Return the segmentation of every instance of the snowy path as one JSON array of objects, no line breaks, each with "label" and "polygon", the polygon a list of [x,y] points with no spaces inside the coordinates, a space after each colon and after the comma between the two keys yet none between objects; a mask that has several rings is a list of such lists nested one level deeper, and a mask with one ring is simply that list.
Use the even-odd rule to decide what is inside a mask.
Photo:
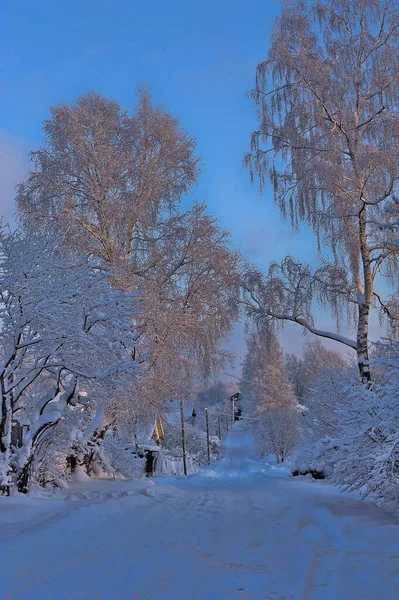
[{"label": "snowy path", "polygon": [[230,434],[225,459],[200,474],[185,479],[142,488],[138,494],[79,508],[64,517],[0,543],[0,600],[22,599],[27,600],[120,600],[217,600],[221,599],[338,600],[394,600],[399,598],[399,529],[393,519],[378,509],[343,496],[329,486],[282,478],[277,470],[263,471],[252,455],[251,439],[238,428]]}]

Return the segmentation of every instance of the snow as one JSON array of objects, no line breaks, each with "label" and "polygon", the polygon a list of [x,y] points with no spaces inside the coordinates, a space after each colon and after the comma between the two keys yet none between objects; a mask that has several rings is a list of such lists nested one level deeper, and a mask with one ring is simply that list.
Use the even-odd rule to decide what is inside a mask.
[{"label": "snow", "polygon": [[49,600],[101,599],[160,600],[282,599],[289,600],[393,600],[399,597],[399,547],[398,524],[395,518],[372,504],[362,503],[326,484],[292,477],[286,468],[257,458],[250,435],[238,422],[225,441],[225,455],[223,459],[189,477],[138,482],[124,481],[98,481],[76,484],[75,498],[20,497],[0,498],[0,521],[8,537],[0,542],[0,575],[2,599]]},{"label": "snow", "polygon": [[[117,480],[109,480],[85,479],[84,481],[71,483],[69,488],[55,493],[44,490],[40,491],[33,491],[26,495],[16,494],[10,497],[0,496],[0,520],[1,544],[7,539],[41,528],[45,524],[64,517],[78,508],[113,498],[117,498],[139,494],[145,494],[147,489],[154,486],[154,482],[147,479],[134,481],[121,479]],[[0,546],[0,556],[3,557],[3,547]]]},{"label": "snow", "polygon": [[[183,458],[166,456],[161,452],[160,452],[156,467],[157,473],[168,476],[177,476],[184,475],[184,463]],[[190,473],[194,471],[194,467],[192,457],[186,455],[186,465],[187,473]]]},{"label": "snow", "polygon": [[90,477],[87,474],[83,466],[77,466],[73,475],[73,479],[78,483],[83,483],[87,481],[90,481]]}]

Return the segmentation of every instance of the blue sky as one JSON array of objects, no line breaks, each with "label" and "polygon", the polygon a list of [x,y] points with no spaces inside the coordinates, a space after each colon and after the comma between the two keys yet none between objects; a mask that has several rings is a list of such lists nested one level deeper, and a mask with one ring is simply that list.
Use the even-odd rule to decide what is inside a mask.
[{"label": "blue sky", "polygon": [[[197,138],[199,153],[203,156],[204,172],[192,196],[207,203],[210,210],[231,233],[234,244],[249,258],[266,267],[270,260],[279,259],[289,253],[308,261],[317,254],[313,236],[305,231],[298,235],[293,234],[288,224],[283,223],[274,205],[271,188],[260,198],[256,189],[251,188],[248,173],[242,169],[242,156],[249,146],[250,134],[256,123],[252,102],[244,95],[252,88],[256,64],[266,56],[271,22],[279,10],[279,0],[200,0],[70,0],[1,0],[0,12],[0,211],[9,218],[12,213],[13,186],[21,180],[27,167],[27,152],[41,144],[41,121],[47,116],[49,105],[75,100],[76,96],[91,88],[118,99],[127,107],[133,103],[137,83],[147,83],[156,102],[161,101],[167,109],[180,118],[185,128]],[[298,351],[301,343],[301,332],[290,327],[283,336],[284,347]],[[232,349],[243,355],[243,329],[238,328],[231,342]]]}]

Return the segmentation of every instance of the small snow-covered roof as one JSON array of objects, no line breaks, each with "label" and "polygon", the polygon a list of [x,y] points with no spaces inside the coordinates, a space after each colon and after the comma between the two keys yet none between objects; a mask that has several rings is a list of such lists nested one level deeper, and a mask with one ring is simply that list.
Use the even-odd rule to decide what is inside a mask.
[{"label": "small snow-covered roof", "polygon": [[141,451],[146,450],[144,451],[160,452],[161,449],[160,446],[155,445],[150,443],[142,443],[144,444],[139,443],[137,446],[138,450]]}]

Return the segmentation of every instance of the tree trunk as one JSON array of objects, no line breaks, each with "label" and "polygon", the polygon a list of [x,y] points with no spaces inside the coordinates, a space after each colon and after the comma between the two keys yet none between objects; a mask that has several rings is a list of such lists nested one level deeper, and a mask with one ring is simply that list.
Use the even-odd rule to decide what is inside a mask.
[{"label": "tree trunk", "polygon": [[59,420],[53,422],[47,423],[41,426],[39,430],[34,435],[25,449],[28,457],[25,463],[17,476],[17,488],[20,493],[26,493],[29,491],[29,487],[32,471],[33,464],[37,447],[39,446],[43,436],[46,432],[57,424]]},{"label": "tree trunk", "polygon": [[80,466],[84,466],[86,471],[89,476],[92,474],[92,467],[94,459],[102,443],[105,438],[106,434],[111,427],[115,425],[115,420],[95,430],[92,434],[86,445],[86,450],[79,456],[77,456],[78,463]]},{"label": "tree trunk", "polygon": [[5,477],[0,478],[0,492],[9,496],[10,492],[11,479],[8,478],[11,471],[10,461],[11,457],[11,439],[12,417],[12,409],[10,395],[5,393],[4,388],[4,380],[2,380],[1,416],[0,425],[0,462],[4,464],[3,469],[9,467],[9,471],[5,470]]},{"label": "tree trunk", "polygon": [[29,490],[29,485],[30,481],[33,462],[33,455],[31,455],[25,464],[18,478],[17,483],[18,492],[26,494]]},{"label": "tree trunk", "polygon": [[366,385],[369,385],[371,381],[371,375],[369,367],[368,335],[369,323],[369,315],[370,307],[365,303],[360,305],[359,306],[359,315],[357,337],[357,354],[358,366],[362,382]]},{"label": "tree trunk", "polygon": [[368,336],[369,336],[369,316],[373,293],[373,282],[370,259],[370,253],[367,243],[366,220],[366,206],[365,203],[359,214],[359,240],[364,284],[362,285],[359,276],[358,287],[358,314],[357,341],[357,356],[358,364],[361,380],[365,385],[369,385],[371,381],[371,375],[369,365]]}]

